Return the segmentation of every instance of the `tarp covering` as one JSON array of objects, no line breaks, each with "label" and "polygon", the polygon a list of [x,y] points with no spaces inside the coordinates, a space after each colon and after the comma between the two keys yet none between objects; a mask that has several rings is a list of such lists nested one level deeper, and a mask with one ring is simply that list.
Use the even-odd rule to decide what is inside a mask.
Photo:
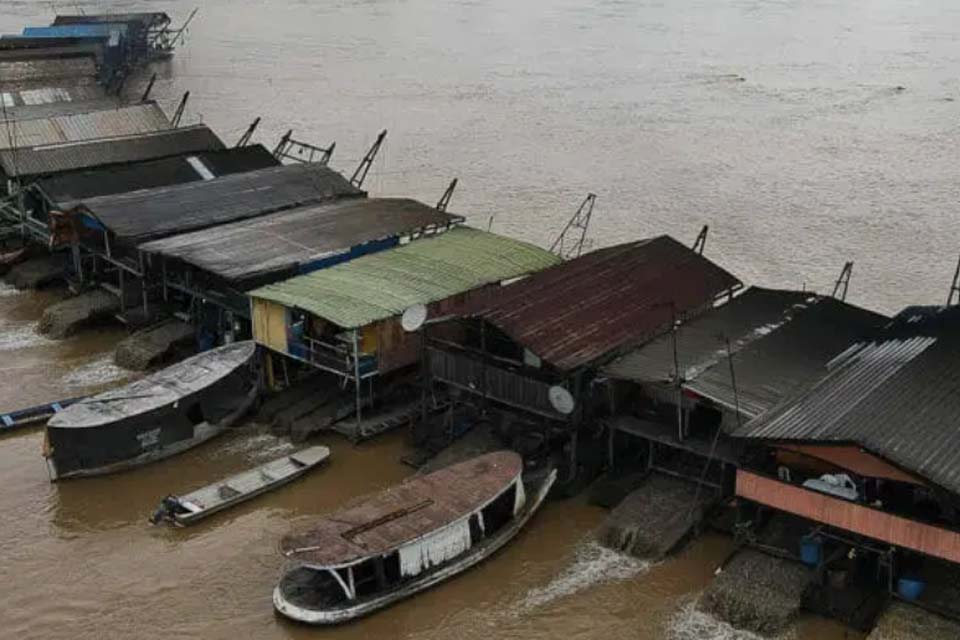
[{"label": "tarp covering", "polygon": [[366,194],[352,185],[340,174],[325,166],[314,164],[300,164],[275,167],[227,176],[216,179],[99,197],[65,205],[64,208],[78,208],[96,219],[117,237],[127,242],[139,244],[148,240],[250,218],[302,205],[351,196],[361,196]]},{"label": "tarp covering", "polygon": [[418,540],[399,548],[400,574],[405,577],[415,576],[426,570],[455,558],[469,549],[471,544],[469,520],[465,518]]},{"label": "tarp covering", "polygon": [[558,264],[559,258],[547,251],[527,243],[467,227],[459,227],[431,238],[414,241],[406,245],[254,290],[250,295],[305,310],[345,328],[355,328],[398,315],[412,305],[431,303],[490,284],[528,274]]},{"label": "tarp covering", "polygon": [[443,228],[463,220],[413,200],[396,198],[352,199],[290,210],[196,232],[181,234],[140,245],[142,251],[182,261],[226,279],[238,282],[274,273],[297,274],[297,268],[322,267],[325,259],[333,259],[355,248],[362,252],[373,242],[420,230]]}]

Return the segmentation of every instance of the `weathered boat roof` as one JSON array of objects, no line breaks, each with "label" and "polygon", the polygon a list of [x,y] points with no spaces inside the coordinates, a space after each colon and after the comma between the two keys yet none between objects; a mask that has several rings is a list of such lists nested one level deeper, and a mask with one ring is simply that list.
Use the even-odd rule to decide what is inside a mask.
[{"label": "weathered boat roof", "polygon": [[323,517],[318,526],[309,531],[285,536],[280,543],[281,552],[288,557],[316,567],[337,567],[352,564],[365,558],[385,554],[403,545],[450,525],[483,507],[499,495],[521,474],[523,467],[521,456],[511,451],[499,451],[474,458],[423,476],[417,476],[377,494],[363,498],[346,508]]},{"label": "weathered boat roof", "polygon": [[35,60],[9,60],[0,62],[0,78],[3,78],[5,88],[8,83],[15,84],[20,82],[46,81],[50,84],[56,84],[56,80],[64,80],[70,78],[95,78],[97,72],[95,60],[87,55],[82,57],[33,59]]},{"label": "weathered boat roof", "polygon": [[12,121],[30,120],[47,118],[116,109],[121,105],[117,98],[99,98],[91,100],[53,101],[45,101],[38,104],[26,104],[6,107],[5,115],[7,120]]},{"label": "weathered boat roof", "polygon": [[99,426],[137,415],[147,413],[214,384],[248,362],[255,353],[255,345],[251,340],[223,346],[194,356],[122,387],[99,394],[70,406],[50,420],[48,426],[54,428],[85,428]]},{"label": "weathered boat roof", "polygon": [[52,23],[54,26],[80,24],[85,24],[131,22],[139,22],[149,26],[152,25],[169,23],[171,19],[166,12],[130,12],[125,13],[81,14],[69,14],[57,15]]},{"label": "weathered boat roof", "polygon": [[75,78],[47,79],[24,81],[14,83],[4,82],[0,89],[0,101],[8,106],[17,106],[103,99],[107,95],[104,88],[96,83],[95,78],[85,77]]}]

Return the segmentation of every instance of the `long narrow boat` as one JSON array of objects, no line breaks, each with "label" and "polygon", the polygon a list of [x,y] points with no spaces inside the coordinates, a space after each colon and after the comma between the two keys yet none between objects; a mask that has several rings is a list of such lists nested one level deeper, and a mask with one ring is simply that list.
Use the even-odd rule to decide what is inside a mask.
[{"label": "long narrow boat", "polygon": [[255,343],[247,341],[227,345],[202,353],[122,387],[83,400],[56,414],[47,424],[44,451],[51,480],[70,477],[99,475],[128,469],[180,453],[219,434],[241,417],[255,402],[259,389],[258,378],[254,369]]},{"label": "long narrow boat", "polygon": [[183,495],[165,497],[150,521],[155,524],[165,521],[184,526],[289,483],[317,466],[329,457],[329,448],[322,446],[315,446],[298,451]]},{"label": "long narrow boat", "polygon": [[273,594],[274,608],[284,616],[307,624],[321,625],[342,623],[368,614],[417,593],[470,568],[507,544],[538,510],[557,475],[554,469],[536,478],[524,478],[522,458],[513,452],[501,451],[481,456],[408,481],[323,518],[317,527],[305,533],[290,535],[281,540],[281,553],[296,565],[285,573]]}]

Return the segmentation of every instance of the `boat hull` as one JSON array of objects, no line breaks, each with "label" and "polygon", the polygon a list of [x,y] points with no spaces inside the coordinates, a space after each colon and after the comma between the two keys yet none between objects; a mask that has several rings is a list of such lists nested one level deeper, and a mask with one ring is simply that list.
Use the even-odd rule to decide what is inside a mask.
[{"label": "boat hull", "polygon": [[186,514],[174,514],[173,521],[179,526],[186,526],[224,510],[274,490],[294,481],[324,462],[329,457],[329,452],[310,464],[305,465],[290,474],[281,477],[269,483],[265,483],[256,489],[239,494],[233,498],[223,501],[199,511]]},{"label": "boat hull", "polygon": [[411,581],[397,589],[359,602],[352,606],[323,609],[313,609],[300,606],[285,598],[280,584],[273,591],[273,601],[275,610],[286,617],[309,625],[332,625],[341,624],[368,615],[438,584],[465,571],[494,554],[514,538],[541,506],[556,479],[556,471],[552,470],[534,490],[532,497],[512,521],[496,534],[461,556],[417,579]]},{"label": "boat hull", "polygon": [[181,398],[177,401],[149,412],[107,424],[84,428],[47,426],[46,456],[51,480],[102,475],[130,469],[173,456],[205,442],[220,434],[245,414],[255,402],[259,391],[248,367],[241,367],[208,387]]}]

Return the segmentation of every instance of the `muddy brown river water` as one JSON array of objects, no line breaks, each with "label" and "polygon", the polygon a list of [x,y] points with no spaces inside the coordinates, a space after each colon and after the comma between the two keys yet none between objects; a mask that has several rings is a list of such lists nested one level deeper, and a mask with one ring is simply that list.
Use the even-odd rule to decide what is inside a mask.
[{"label": "muddy brown river water", "polygon": [[[193,92],[186,120],[207,122],[232,143],[256,115],[265,118],[258,137],[270,146],[289,127],[301,138],[338,143],[333,166],[351,171],[380,127],[391,133],[367,185],[374,195],[405,195],[435,202],[452,176],[462,179],[451,208],[482,225],[546,245],[589,189],[600,194],[592,231],[595,246],[666,232],[690,241],[704,222],[712,225],[707,253],[750,284],[828,289],[845,259],[856,261],[850,300],[886,311],[944,299],[960,245],[953,220],[960,192],[957,173],[960,96],[960,5],[949,0],[526,0],[171,0],[167,2],[77,2],[83,9],[159,7],[183,18],[196,3],[202,7],[185,45],[172,62],[161,66],[155,94],[171,113],[181,92]],[[291,625],[273,616],[269,593],[282,568],[275,544],[284,532],[351,498],[403,478],[401,433],[356,448],[335,437],[319,440],[334,450],[330,465],[289,487],[188,530],[153,529],[145,521],[159,498],[281,454],[289,446],[251,425],[183,456],[124,475],[51,485],[40,458],[42,433],[34,429],[0,439],[0,637],[19,638],[585,638],[746,638],[693,609],[692,602],[732,547],[726,538],[706,535],[678,557],[653,566],[605,551],[590,540],[604,513],[581,499],[549,503],[514,544],[475,571],[362,622],[328,631]],[[36,320],[58,293],[24,294],[0,287],[0,407],[11,408],[96,390],[126,378],[109,358],[120,329],[105,329],[55,343],[35,336]],[[50,21],[52,2],[5,0],[0,5],[2,32]],[[790,637],[821,640],[846,638],[842,629],[827,621],[804,617]]]}]

